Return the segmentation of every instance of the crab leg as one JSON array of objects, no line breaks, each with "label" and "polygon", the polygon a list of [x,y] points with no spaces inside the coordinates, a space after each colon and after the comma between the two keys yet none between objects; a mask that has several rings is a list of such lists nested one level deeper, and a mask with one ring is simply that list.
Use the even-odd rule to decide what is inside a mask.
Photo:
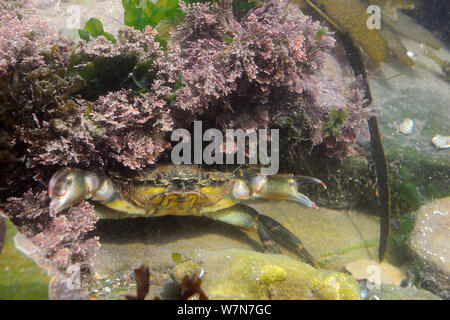
[{"label": "crab leg", "polygon": [[305,176],[295,176],[287,174],[285,175],[278,175],[272,176],[256,175],[250,182],[250,187],[253,198],[261,198],[281,200],[289,200],[294,201],[315,209],[318,209],[317,205],[306,196],[298,191],[298,188],[303,184],[316,184],[320,185],[326,190],[326,185],[320,180],[316,178]]},{"label": "crab leg", "polygon": [[288,247],[295,249],[297,254],[301,257],[305,258],[316,268],[320,268],[317,262],[314,258],[302,245],[301,241],[290,231],[274,220],[264,215],[260,214],[253,208],[242,204],[238,204],[234,206],[214,212],[205,213],[205,216],[210,218],[237,226],[252,231],[256,231],[264,248],[270,253],[281,254],[281,251],[270,235],[276,236],[278,242],[285,244]]},{"label": "crab leg", "polygon": [[214,212],[206,213],[205,215],[210,218],[230,224],[252,231],[256,231],[264,248],[271,253],[281,254],[282,252],[276,244],[271,238],[268,231],[264,225],[260,222],[258,218],[259,214],[256,210],[248,206],[241,204],[237,204],[237,205],[224,209]]},{"label": "crab leg", "polygon": [[295,250],[299,256],[302,256],[308,260],[315,268],[320,269],[318,262],[316,260],[302,244],[302,242],[295,235],[282,225],[275,220],[267,216],[260,214],[259,219],[261,222],[276,239],[283,243],[287,246]]}]

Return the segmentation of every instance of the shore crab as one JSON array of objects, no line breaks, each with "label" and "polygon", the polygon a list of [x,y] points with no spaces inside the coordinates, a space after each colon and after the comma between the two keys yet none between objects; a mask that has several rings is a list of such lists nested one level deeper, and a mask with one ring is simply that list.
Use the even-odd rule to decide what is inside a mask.
[{"label": "shore crab", "polygon": [[270,217],[260,214],[245,203],[260,198],[294,201],[317,210],[316,204],[297,190],[301,185],[307,183],[317,184],[326,189],[325,184],[317,178],[287,174],[279,174],[270,176],[262,175],[256,170],[251,168],[234,170],[236,172],[224,172],[205,170],[195,165],[161,165],[153,169],[127,176],[114,174],[109,176],[80,169],[68,168],[60,170],[53,175],[49,184],[50,210],[54,215],[84,200],[90,200],[114,210],[126,213],[130,217],[149,217],[165,215],[199,215],[234,225],[252,231],[256,231],[264,248],[271,253],[282,253],[276,243],[272,240],[272,236],[281,243],[295,250],[299,256],[307,259],[314,267],[319,268],[318,263],[292,232]]}]

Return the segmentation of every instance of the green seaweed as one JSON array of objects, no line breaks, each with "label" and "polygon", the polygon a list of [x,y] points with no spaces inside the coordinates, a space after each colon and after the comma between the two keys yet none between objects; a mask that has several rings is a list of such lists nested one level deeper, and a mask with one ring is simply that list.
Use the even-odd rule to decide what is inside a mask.
[{"label": "green seaweed", "polygon": [[412,229],[413,230],[415,222],[415,215],[412,213],[407,213],[403,215],[402,215],[399,221],[399,225],[398,230],[394,233],[392,234],[392,238],[394,242],[398,245],[402,245],[404,244],[409,240]]},{"label": "green seaweed", "polygon": [[[158,34],[157,39],[163,46],[165,49],[168,39],[168,30],[175,26],[183,21],[185,14],[179,5],[179,0],[160,0],[156,1],[146,0],[122,0],[122,4],[124,9],[124,17],[125,25],[142,31],[145,27],[150,26],[158,30]],[[242,15],[246,13],[251,9],[261,4],[261,0],[235,0],[232,2],[233,10],[237,15]],[[185,0],[184,2],[188,4],[199,3],[212,3],[217,2],[214,0]]]},{"label": "green seaweed", "polygon": [[176,264],[178,264],[182,263],[183,259],[182,260],[182,255],[179,253],[172,253],[171,257],[173,262]]},{"label": "green seaweed", "polygon": [[92,61],[87,60],[84,56],[72,53],[69,63],[68,70],[68,75],[73,76],[78,75],[85,81],[86,85],[80,90],[83,95],[89,97],[94,97],[111,90],[116,90],[124,86],[129,79],[129,74],[136,70],[135,79],[144,81],[145,77],[135,69],[137,61],[135,57],[126,57],[122,56],[110,57],[100,57]]},{"label": "green seaweed", "polygon": [[99,36],[103,36],[107,38],[109,40],[114,43],[116,42],[115,37],[111,34],[107,32],[104,31],[102,22],[100,20],[95,18],[90,18],[85,24],[84,29],[79,29],[78,31],[80,38],[88,42],[89,42],[91,36],[95,38]]},{"label": "green seaweed", "polygon": [[419,196],[417,189],[418,188],[416,183],[410,180],[408,181],[404,181],[399,184],[398,189],[401,198],[408,203],[411,208],[419,208],[422,203]]},{"label": "green seaweed", "polygon": [[399,170],[399,174],[400,178],[396,182],[395,189],[399,198],[400,202],[399,201],[400,208],[402,212],[409,212],[418,209],[423,203],[421,199],[420,195],[418,191],[418,186],[416,182],[412,180],[411,175],[405,167],[401,167]]},{"label": "green seaweed", "polygon": [[316,41],[317,40],[323,39],[321,38],[326,35],[327,32],[325,28],[320,28],[322,29],[317,30],[315,37]]},{"label": "green seaweed", "polygon": [[179,0],[159,0],[155,3],[150,0],[122,0],[122,4],[124,9],[124,18],[126,26],[133,27],[139,30],[143,30],[147,26],[156,27],[161,20],[167,20],[175,23],[180,21],[180,19],[184,18],[184,12],[179,6]]},{"label": "green seaweed", "polygon": [[142,89],[147,90],[146,82],[147,83],[148,83],[154,75],[150,72],[150,70],[153,64],[152,60],[141,63],[134,67],[132,74],[132,78],[134,82],[138,87]]},{"label": "green seaweed", "polygon": [[272,284],[278,281],[282,281],[286,279],[287,275],[286,270],[283,268],[279,266],[275,265],[264,265],[262,269],[259,279],[263,286],[268,287]]},{"label": "green seaweed", "polygon": [[334,136],[338,136],[341,129],[344,124],[346,119],[347,119],[348,111],[346,110],[338,110],[334,108],[332,108],[330,114],[328,122],[324,125],[323,130],[325,132],[329,133]]},{"label": "green seaweed", "polygon": [[352,276],[336,272],[316,269],[307,264],[284,255],[276,254],[266,254],[250,251],[233,249],[202,254],[196,256],[190,260],[179,265],[175,269],[175,276],[179,282],[187,274],[191,274],[203,267],[205,274],[201,287],[211,300],[230,299],[248,299],[252,300],[267,299],[283,300],[288,299],[313,300],[326,298],[331,299],[361,299],[356,280]]}]

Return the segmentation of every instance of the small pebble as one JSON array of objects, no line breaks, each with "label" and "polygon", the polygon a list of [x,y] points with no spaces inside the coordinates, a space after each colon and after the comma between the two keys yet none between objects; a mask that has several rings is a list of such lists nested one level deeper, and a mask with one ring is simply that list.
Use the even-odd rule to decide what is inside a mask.
[{"label": "small pebble", "polygon": [[432,140],[432,142],[436,148],[437,149],[446,149],[450,148],[450,136],[446,136],[436,135]]},{"label": "small pebble", "polygon": [[410,119],[406,119],[400,124],[399,129],[399,130],[402,134],[407,135],[411,134],[413,132],[414,122],[414,121]]}]

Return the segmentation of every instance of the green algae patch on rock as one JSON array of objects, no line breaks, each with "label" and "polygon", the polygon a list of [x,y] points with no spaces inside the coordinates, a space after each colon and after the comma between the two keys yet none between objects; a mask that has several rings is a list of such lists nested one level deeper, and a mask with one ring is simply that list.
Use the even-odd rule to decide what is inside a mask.
[{"label": "green algae patch on rock", "polygon": [[252,251],[232,249],[218,252],[199,254],[188,261],[179,265],[175,269],[175,273],[178,283],[187,274],[198,272],[203,272],[202,289],[210,299],[298,299],[311,300],[330,299],[334,300],[353,299],[361,299],[357,282],[353,277],[342,273],[323,270],[318,270],[307,264],[284,255],[259,253]]},{"label": "green algae patch on rock", "polygon": [[[0,300],[9,300],[13,299],[28,300],[44,300],[48,299],[48,286],[50,279],[45,270],[41,268],[19,250],[15,248],[13,239],[16,233],[16,229],[10,221],[5,219],[6,223],[6,235],[4,247],[0,255]],[[0,215],[0,219],[3,219]]]},{"label": "green algae patch on rock", "polygon": [[286,279],[287,273],[286,275],[286,270],[276,265],[267,265],[263,267],[260,278],[261,282],[266,286],[269,286],[277,281],[283,281]]},{"label": "green algae patch on rock", "polygon": [[312,279],[310,284],[311,290],[316,298],[320,300],[356,300],[360,299],[360,294],[355,279],[347,275],[342,273],[333,272],[328,274],[324,273],[320,274],[319,276]]}]

